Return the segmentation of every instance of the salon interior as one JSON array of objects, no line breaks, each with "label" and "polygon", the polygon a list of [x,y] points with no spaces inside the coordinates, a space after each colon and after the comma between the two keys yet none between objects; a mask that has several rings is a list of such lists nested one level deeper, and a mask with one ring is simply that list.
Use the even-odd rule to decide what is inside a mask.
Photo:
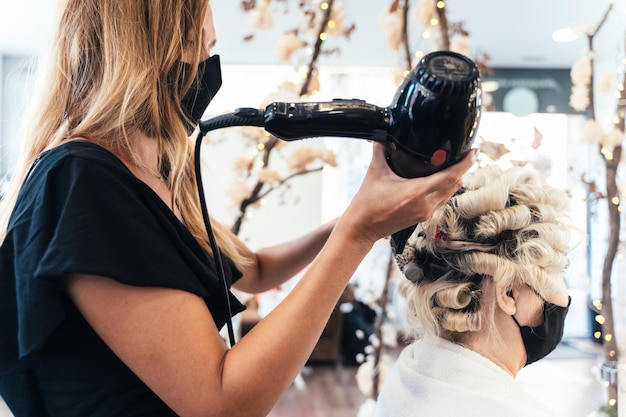
[{"label": "salon interior", "polygon": [[[623,201],[626,196],[625,160],[619,162],[612,178],[605,173],[623,139],[624,81],[626,70],[626,0],[527,0],[522,2],[479,0],[334,0],[273,0],[253,1],[213,0],[218,41],[214,51],[222,58],[223,86],[205,113],[206,119],[244,107],[260,108],[271,102],[323,102],[335,99],[360,100],[383,107],[390,104],[401,80],[422,55],[446,46],[480,63],[483,98],[482,114],[473,146],[481,149],[478,164],[516,165],[539,171],[552,184],[566,190],[571,198],[570,214],[581,231],[581,242],[574,248],[565,277],[572,300],[561,343],[548,357],[521,370],[516,381],[549,406],[557,417],[626,416],[626,272]],[[229,226],[252,248],[289,240],[340,214],[359,185],[369,161],[371,142],[343,137],[322,137],[286,143],[268,150],[264,145],[269,135],[259,127],[218,128],[206,135],[203,146],[205,186],[210,214]],[[402,300],[393,294],[400,275],[390,258],[389,241],[378,242],[355,274],[307,364],[269,416],[366,417],[376,396],[374,370],[392,364],[407,339]],[[0,185],[8,183],[19,149],[18,133],[38,60],[54,21],[56,0],[1,1],[0,7]],[[237,337],[241,337],[289,293],[292,284],[258,295],[237,294],[249,308],[234,318],[233,325]],[[591,133],[589,105],[595,106],[594,118],[605,134]],[[622,129],[616,140],[602,141],[621,120]],[[273,178],[262,191],[254,191],[254,185],[264,175]],[[440,11],[427,17],[425,3],[433,3]],[[618,191],[614,196],[607,193],[608,181],[616,182]],[[0,402],[0,417],[12,417],[10,411]],[[253,203],[240,211],[242,200],[252,198]]]}]

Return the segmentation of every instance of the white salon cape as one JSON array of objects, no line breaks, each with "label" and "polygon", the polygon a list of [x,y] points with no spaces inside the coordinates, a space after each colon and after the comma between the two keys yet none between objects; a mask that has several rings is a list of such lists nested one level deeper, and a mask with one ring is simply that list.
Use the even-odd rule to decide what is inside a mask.
[{"label": "white salon cape", "polygon": [[554,417],[548,408],[539,400],[523,389],[510,374],[486,358],[473,351],[443,339],[434,337],[426,337],[405,348],[387,375],[378,400],[375,417],[453,417]]}]

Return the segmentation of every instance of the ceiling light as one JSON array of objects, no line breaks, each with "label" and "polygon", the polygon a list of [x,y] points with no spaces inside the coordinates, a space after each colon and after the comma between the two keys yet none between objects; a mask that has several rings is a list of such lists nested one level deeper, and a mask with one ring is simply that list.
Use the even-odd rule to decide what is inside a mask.
[{"label": "ceiling light", "polygon": [[569,28],[564,28],[554,31],[552,35],[552,40],[556,42],[563,43],[571,42],[577,40],[579,36],[573,28],[567,27]]}]

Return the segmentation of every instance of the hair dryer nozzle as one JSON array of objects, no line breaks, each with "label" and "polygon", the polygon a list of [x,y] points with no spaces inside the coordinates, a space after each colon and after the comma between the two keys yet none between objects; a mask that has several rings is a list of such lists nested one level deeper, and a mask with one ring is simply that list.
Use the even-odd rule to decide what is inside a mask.
[{"label": "hair dryer nozzle", "polygon": [[426,55],[402,82],[397,91],[389,111],[390,116],[389,139],[386,145],[389,165],[399,175],[405,177],[415,177],[426,176],[453,164],[463,158],[471,148],[481,115],[481,94],[479,70],[475,64],[465,56],[449,51],[437,51]]}]

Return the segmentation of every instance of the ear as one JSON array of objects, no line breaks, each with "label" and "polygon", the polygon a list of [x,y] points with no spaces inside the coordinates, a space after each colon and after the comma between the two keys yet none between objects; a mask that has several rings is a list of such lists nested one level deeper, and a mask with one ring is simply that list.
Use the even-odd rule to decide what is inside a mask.
[{"label": "ear", "polygon": [[497,285],[496,290],[496,297],[499,308],[505,313],[512,316],[516,313],[516,301],[519,293],[515,290],[508,290],[505,288]]}]

